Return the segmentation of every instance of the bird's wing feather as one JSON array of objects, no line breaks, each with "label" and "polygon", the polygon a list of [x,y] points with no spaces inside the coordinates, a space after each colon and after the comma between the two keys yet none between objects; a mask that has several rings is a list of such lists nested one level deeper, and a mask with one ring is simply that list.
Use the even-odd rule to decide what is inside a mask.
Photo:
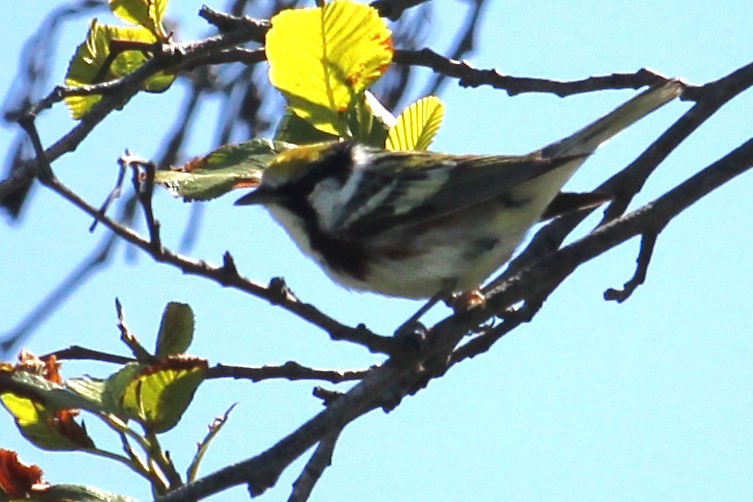
[{"label": "bird's wing feather", "polygon": [[[354,181],[358,188],[342,207],[341,216],[331,230],[346,238],[361,238],[378,234],[392,226],[420,224],[441,218],[496,197],[501,197],[517,186],[558,168],[569,162],[586,157],[582,155],[554,158],[543,158],[538,154],[523,156],[441,156],[416,152],[386,152],[377,154],[387,156],[372,164],[368,170],[361,170]],[[415,167],[404,167],[410,163]]]}]

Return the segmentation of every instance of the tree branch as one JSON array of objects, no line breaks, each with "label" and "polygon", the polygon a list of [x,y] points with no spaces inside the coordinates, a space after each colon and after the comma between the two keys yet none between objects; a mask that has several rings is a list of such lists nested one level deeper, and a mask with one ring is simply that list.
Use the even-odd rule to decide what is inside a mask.
[{"label": "tree branch", "polygon": [[319,380],[337,383],[362,379],[369,374],[369,370],[325,370],[310,368],[293,361],[289,361],[280,366],[271,366],[253,367],[219,364],[207,370],[207,379],[222,378],[247,379],[255,382],[271,379],[284,379],[292,381],[301,380]]},{"label": "tree branch", "polygon": [[293,484],[293,490],[287,502],[305,502],[309,497],[316,483],[321,477],[325,469],[331,465],[335,445],[341,431],[333,431],[321,440],[300,475]]},{"label": "tree branch", "polygon": [[573,81],[563,81],[535,78],[509,76],[492,69],[477,69],[467,62],[450,59],[440,55],[428,48],[415,51],[395,50],[394,59],[395,63],[426,67],[446,76],[459,79],[459,85],[463,87],[473,87],[488,86],[506,91],[509,96],[532,92],[553,94],[562,97],[583,93],[609,89],[634,89],[667,82],[669,78],[644,68],[632,73],[616,73],[604,76],[595,76]]}]

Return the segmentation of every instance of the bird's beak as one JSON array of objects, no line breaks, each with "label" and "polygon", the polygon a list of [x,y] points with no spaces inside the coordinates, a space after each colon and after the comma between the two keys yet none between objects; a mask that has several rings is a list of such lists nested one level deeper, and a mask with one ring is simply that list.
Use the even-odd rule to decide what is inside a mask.
[{"label": "bird's beak", "polygon": [[258,205],[256,204],[265,205],[274,202],[279,198],[274,192],[263,187],[258,187],[253,191],[245,195],[236,201],[234,205],[238,206],[243,205]]}]

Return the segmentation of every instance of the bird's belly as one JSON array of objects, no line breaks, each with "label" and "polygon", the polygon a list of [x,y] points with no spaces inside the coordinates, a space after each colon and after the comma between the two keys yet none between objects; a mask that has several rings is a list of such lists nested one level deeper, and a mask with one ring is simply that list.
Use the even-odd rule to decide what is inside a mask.
[{"label": "bird's belly", "polygon": [[[530,226],[535,222],[537,215],[517,215],[513,218],[503,212],[493,212],[476,215],[476,220],[454,225],[445,222],[419,232],[416,228],[389,231],[383,237],[372,242],[368,249],[372,258],[369,262],[368,273],[368,284],[350,286],[358,289],[372,290],[385,295],[413,298],[429,298],[440,292],[459,291],[468,291],[476,288],[496,270],[509,260]],[[392,232],[401,232],[397,236]]]}]

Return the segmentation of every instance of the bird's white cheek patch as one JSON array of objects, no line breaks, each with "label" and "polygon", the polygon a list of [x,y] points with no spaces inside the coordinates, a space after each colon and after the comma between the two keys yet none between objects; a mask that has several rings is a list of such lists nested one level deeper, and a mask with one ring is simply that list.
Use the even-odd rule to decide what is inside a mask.
[{"label": "bird's white cheek patch", "polygon": [[309,202],[319,216],[319,224],[323,230],[332,230],[341,216],[342,208],[344,201],[344,188],[335,179],[326,179],[318,183],[312,192],[308,197]]}]

